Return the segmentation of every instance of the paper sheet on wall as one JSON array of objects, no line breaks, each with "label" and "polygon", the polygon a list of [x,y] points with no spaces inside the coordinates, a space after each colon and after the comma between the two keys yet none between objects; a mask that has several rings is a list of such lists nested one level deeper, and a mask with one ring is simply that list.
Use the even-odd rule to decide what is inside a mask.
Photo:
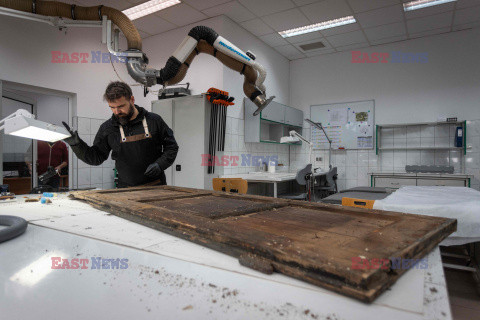
[{"label": "paper sheet on wall", "polygon": [[[342,132],[343,126],[325,126],[324,129],[328,136],[332,141],[332,148],[337,149],[343,145],[342,136]],[[312,138],[311,140],[313,144],[313,149],[329,149],[329,143],[324,134],[323,131],[313,126],[312,131]]]},{"label": "paper sheet on wall", "polygon": [[329,111],[329,115],[328,124],[331,125],[335,125],[333,124],[339,125],[343,125],[347,123],[348,115],[348,114],[346,110],[327,110]]},{"label": "paper sheet on wall", "polygon": [[368,136],[366,137],[357,137],[357,147],[360,149],[373,148],[373,138],[372,136]]},{"label": "paper sheet on wall", "polygon": [[[373,149],[374,143],[374,132],[375,128],[374,119],[374,109],[375,105],[373,100],[363,101],[317,105],[311,106],[311,120],[322,124],[327,134],[332,141],[332,149],[342,148],[349,149]],[[315,149],[329,149],[329,143],[321,129],[312,128],[311,133],[311,140]]]}]

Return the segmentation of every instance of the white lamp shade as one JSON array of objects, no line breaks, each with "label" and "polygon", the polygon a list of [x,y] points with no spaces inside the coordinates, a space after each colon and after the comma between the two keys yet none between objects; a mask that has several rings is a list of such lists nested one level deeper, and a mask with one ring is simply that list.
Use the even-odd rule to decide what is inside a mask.
[{"label": "white lamp shade", "polygon": [[293,143],[298,142],[301,140],[297,137],[287,136],[283,137],[281,137],[280,142],[281,143]]},{"label": "white lamp shade", "polygon": [[20,115],[9,119],[5,120],[5,126],[4,128],[5,134],[8,134],[27,138],[46,141],[51,142],[55,142],[66,138],[71,136],[69,132],[65,128],[61,127],[41,121],[32,118],[28,118]]}]

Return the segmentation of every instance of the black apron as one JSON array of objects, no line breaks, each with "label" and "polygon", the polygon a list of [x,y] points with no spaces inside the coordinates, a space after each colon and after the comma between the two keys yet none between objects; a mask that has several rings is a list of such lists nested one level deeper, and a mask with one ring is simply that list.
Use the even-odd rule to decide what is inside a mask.
[{"label": "black apron", "polygon": [[[155,141],[150,134],[145,116],[142,121],[144,129],[144,134],[139,134],[126,137],[124,131],[123,127],[119,124],[121,139],[116,162],[116,168],[118,172],[118,178],[119,178],[117,186],[120,188],[143,185],[158,180],[158,185],[166,185],[166,178],[163,172],[160,177],[150,178],[144,175],[145,172],[148,166],[157,160],[158,155],[155,155]],[[145,152],[151,149],[151,153]],[[145,155],[141,157],[137,155]]]}]

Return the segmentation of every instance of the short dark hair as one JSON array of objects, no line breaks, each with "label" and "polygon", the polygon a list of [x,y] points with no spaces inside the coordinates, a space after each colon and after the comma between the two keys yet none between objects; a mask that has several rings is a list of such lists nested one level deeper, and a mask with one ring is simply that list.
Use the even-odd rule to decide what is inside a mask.
[{"label": "short dark hair", "polygon": [[129,85],[123,82],[117,81],[113,82],[110,82],[105,91],[105,93],[103,97],[105,101],[113,101],[122,97],[124,97],[128,100],[130,99],[132,95],[132,91]]}]

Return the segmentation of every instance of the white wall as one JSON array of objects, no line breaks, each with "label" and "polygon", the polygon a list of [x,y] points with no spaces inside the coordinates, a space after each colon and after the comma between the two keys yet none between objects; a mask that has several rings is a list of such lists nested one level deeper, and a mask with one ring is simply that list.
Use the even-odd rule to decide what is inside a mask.
[{"label": "white wall", "polygon": [[291,66],[291,101],[308,113],[311,104],[319,104],[376,99],[376,123],[400,123],[426,121],[436,121],[438,115],[456,116],[461,119],[480,119],[479,103],[480,99],[479,81],[480,77],[480,65],[477,60],[480,49],[480,29],[474,29],[368,48],[360,49],[363,53],[400,51],[405,52],[428,52],[428,63],[417,63],[357,64],[351,63],[351,52],[333,54],[292,61]]},{"label": "white wall", "polygon": [[[375,99],[375,120],[377,124],[424,122],[436,121],[438,116],[455,116],[462,120],[480,120],[480,92],[479,88],[480,68],[478,61],[478,53],[480,49],[480,29],[469,30],[362,49],[358,50],[369,53],[398,51],[416,53],[428,53],[428,63],[422,63],[353,64],[351,52],[345,52],[292,61],[290,81],[291,89],[291,103],[302,108],[307,116],[310,112],[310,105]],[[383,152],[377,157],[373,151],[335,151],[332,158],[333,164],[339,168],[339,184],[342,189],[362,185],[368,185],[368,172],[377,171],[403,171],[405,164],[431,164],[454,165],[457,172],[463,169],[458,166],[459,156],[458,151],[395,151]],[[479,167],[480,147],[478,121],[471,121],[467,128],[467,141],[472,147],[465,158],[465,172],[476,175],[472,186],[479,188],[480,171]],[[392,132],[392,138],[406,139],[405,132]],[[324,156],[325,161],[316,165],[326,167],[328,159],[325,152],[318,151],[317,155]],[[297,157],[304,157],[305,149],[297,148]],[[304,131],[309,131],[307,126]]]},{"label": "white wall", "polygon": [[[43,23],[3,16],[0,20],[0,79],[45,88],[63,91],[77,94],[77,109],[79,115],[90,115],[94,113],[103,118],[109,117],[110,111],[102,100],[102,95],[108,82],[117,78],[110,64],[104,63],[90,63],[91,56],[88,63],[52,63],[52,51],[59,51],[71,53],[76,52],[107,51],[106,46],[101,43],[101,28],[69,28],[66,34],[53,27]],[[129,80],[124,67],[119,65],[117,69],[121,76]]]},{"label": "white wall", "polygon": [[52,96],[48,95],[38,95],[37,102],[37,111],[38,119],[55,125],[62,126],[62,121],[67,122],[68,118],[68,98]]}]

